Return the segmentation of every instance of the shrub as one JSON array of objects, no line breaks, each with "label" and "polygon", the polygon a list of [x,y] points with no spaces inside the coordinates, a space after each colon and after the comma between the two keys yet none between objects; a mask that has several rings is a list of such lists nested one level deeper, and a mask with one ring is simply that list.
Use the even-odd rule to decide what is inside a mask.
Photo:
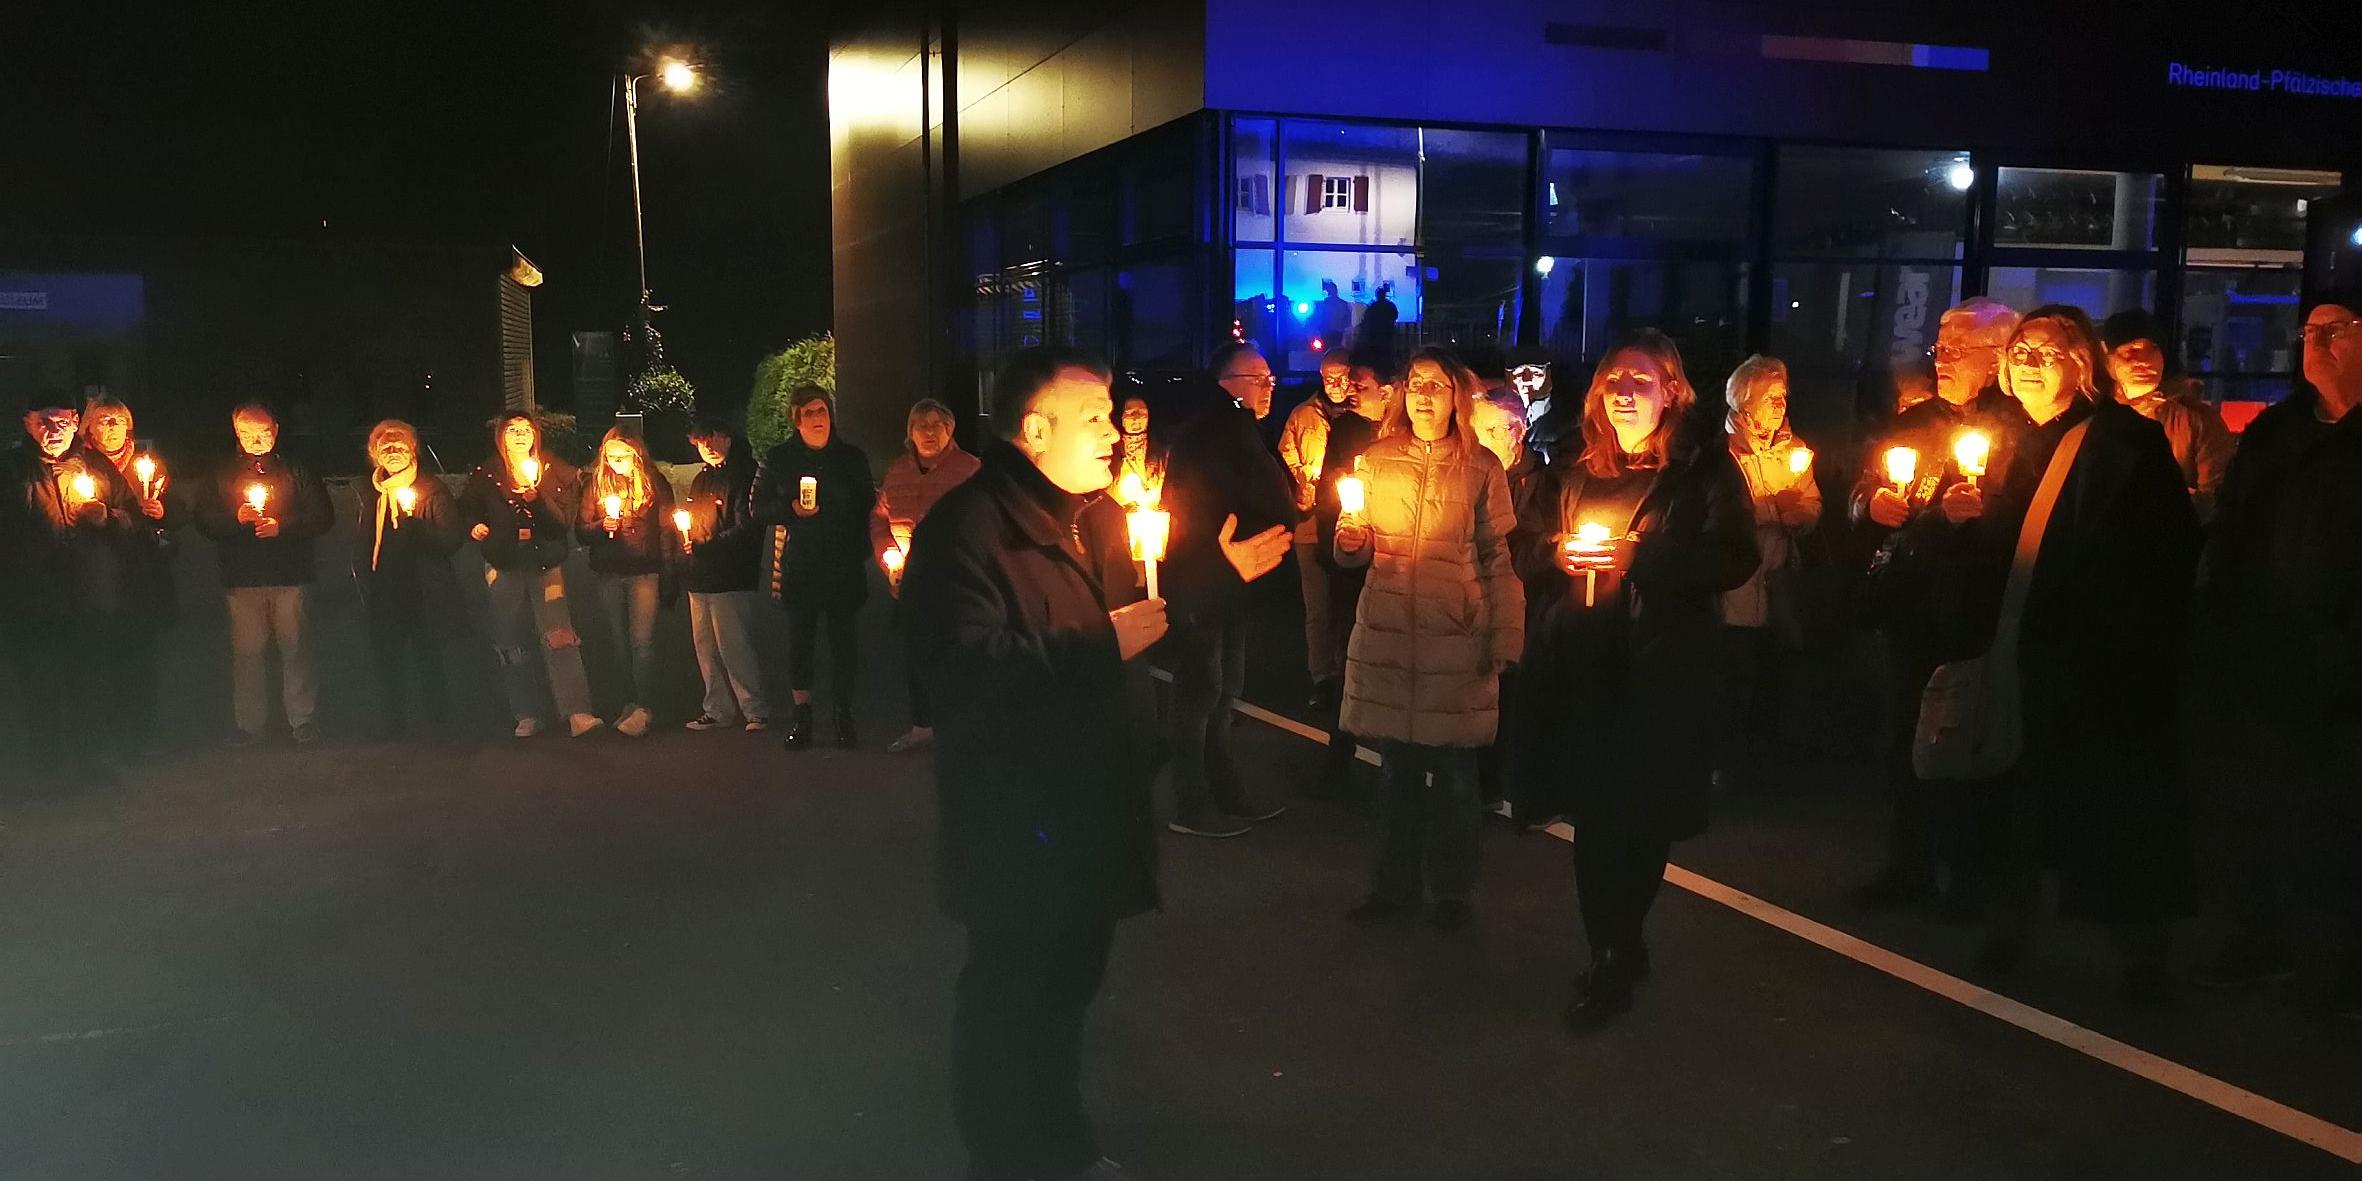
[{"label": "shrub", "polygon": [[787,439],[791,429],[786,412],[787,397],[798,387],[809,384],[835,392],[836,386],[834,335],[826,333],[801,340],[759,362],[754,373],[754,384],[747,404],[746,427],[748,439],[759,454]]},{"label": "shrub", "polygon": [[687,379],[669,365],[651,369],[634,377],[627,388],[627,394],[632,404],[651,415],[671,411],[690,414],[695,412],[695,388]]}]

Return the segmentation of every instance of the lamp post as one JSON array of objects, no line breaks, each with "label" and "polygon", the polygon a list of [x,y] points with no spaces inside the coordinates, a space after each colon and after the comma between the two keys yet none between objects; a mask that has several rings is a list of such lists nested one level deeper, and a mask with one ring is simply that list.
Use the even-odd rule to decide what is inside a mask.
[{"label": "lamp post", "polygon": [[634,208],[635,254],[637,267],[639,328],[644,349],[652,347],[652,311],[647,275],[640,157],[637,133],[638,83],[653,77],[669,92],[686,95],[695,91],[702,80],[695,66],[679,59],[662,60],[653,74],[626,75],[623,80],[628,152]]}]

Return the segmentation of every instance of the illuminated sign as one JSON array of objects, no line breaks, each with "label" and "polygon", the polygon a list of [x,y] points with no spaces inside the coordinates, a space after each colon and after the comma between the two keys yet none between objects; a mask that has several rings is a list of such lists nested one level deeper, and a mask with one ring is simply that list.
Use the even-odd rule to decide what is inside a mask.
[{"label": "illuminated sign", "polygon": [[2278,69],[2245,71],[2172,62],[2167,65],[2167,85],[2184,88],[2237,91],[2354,99],[2362,99],[2362,82],[2342,77],[2326,77],[2293,70]]},{"label": "illuminated sign", "polygon": [[49,294],[45,291],[0,291],[0,309],[11,310],[47,310],[49,306]]}]

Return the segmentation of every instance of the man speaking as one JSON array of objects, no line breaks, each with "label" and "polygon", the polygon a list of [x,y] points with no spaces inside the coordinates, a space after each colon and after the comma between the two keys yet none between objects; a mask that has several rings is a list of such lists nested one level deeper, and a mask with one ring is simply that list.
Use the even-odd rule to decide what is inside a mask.
[{"label": "man speaking", "polygon": [[1166,633],[1165,603],[1149,599],[1110,612],[1093,557],[1114,540],[1087,535],[1119,514],[1083,514],[1108,483],[1114,443],[1109,370],[1087,353],[1031,347],[1010,358],[995,384],[991,440],[978,474],[946,494],[915,532],[901,596],[921,673],[938,705],[935,752],[940,809],[940,891],[946,910],[969,928],[968,956],[957,986],[953,1056],[956,1117],[970,1157],[970,1181],[1117,1177],[1117,1167],[1101,1157],[1079,1095],[1083,1013],[1104,975],[1115,922],[1158,905],[1146,724],[1130,713],[1124,665]]}]

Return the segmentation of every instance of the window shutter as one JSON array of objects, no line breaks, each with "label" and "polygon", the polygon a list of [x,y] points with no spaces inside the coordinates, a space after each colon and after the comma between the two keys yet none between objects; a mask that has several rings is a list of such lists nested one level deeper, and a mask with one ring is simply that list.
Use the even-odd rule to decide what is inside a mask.
[{"label": "window shutter", "polygon": [[1253,178],[1253,212],[1260,215],[1268,216],[1271,212],[1269,185],[1269,175],[1257,173]]},{"label": "window shutter", "polygon": [[1305,212],[1309,214],[1315,214],[1321,211],[1325,184],[1325,178],[1320,174],[1309,174],[1306,189],[1307,194]]},{"label": "window shutter", "polygon": [[1352,193],[1352,208],[1355,213],[1367,213],[1369,209],[1369,198],[1370,178],[1364,174],[1353,178]]}]

